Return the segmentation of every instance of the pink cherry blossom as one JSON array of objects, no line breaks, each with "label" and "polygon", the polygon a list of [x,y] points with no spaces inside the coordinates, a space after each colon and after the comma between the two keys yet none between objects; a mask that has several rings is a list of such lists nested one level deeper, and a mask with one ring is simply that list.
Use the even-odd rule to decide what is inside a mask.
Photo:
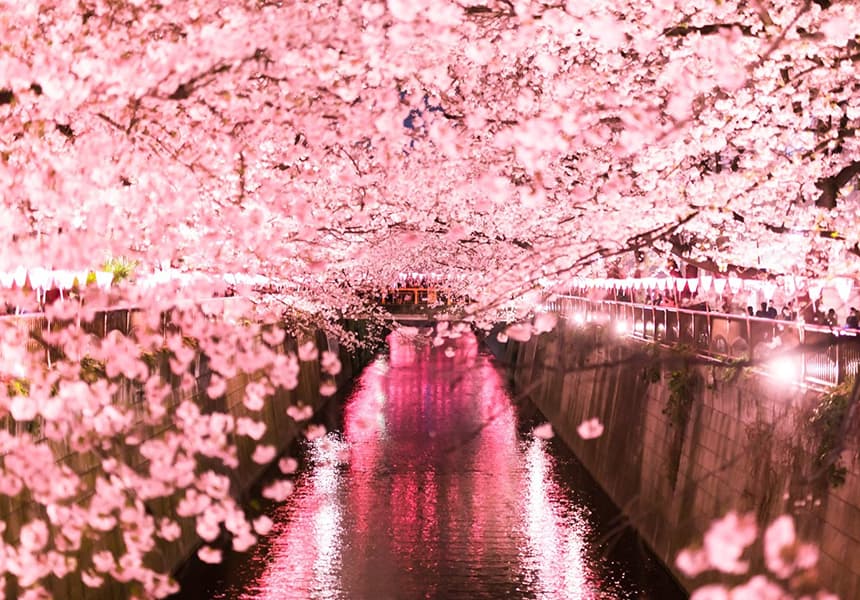
[{"label": "pink cherry blossom", "polygon": [[707,554],[704,549],[695,549],[685,548],[676,556],[675,563],[676,567],[686,576],[690,578],[694,578],[711,568]]},{"label": "pink cherry blossom", "polygon": [[266,424],[261,421],[255,421],[252,419],[245,417],[241,417],[236,420],[236,433],[240,435],[245,435],[255,440],[261,439],[266,430]]},{"label": "pink cherry blossom", "polygon": [[757,575],[752,578],[746,583],[736,587],[731,590],[731,600],[783,600],[787,597],[785,591],[778,585],[761,575]]},{"label": "pink cherry blossom", "polygon": [[36,552],[42,549],[46,544],[48,540],[48,530],[44,521],[40,520],[34,520],[24,525],[21,529],[19,536],[22,548],[32,552]]},{"label": "pink cherry blossom", "polygon": [[253,523],[254,530],[260,535],[267,535],[271,531],[273,524],[272,520],[265,515],[261,515],[261,516],[254,520]]},{"label": "pink cherry blossom", "polygon": [[275,447],[271,445],[261,445],[256,447],[252,456],[253,461],[259,464],[266,464],[271,462],[275,458],[277,451]]},{"label": "pink cherry blossom", "polygon": [[310,419],[313,415],[313,407],[307,405],[299,407],[299,406],[292,405],[287,408],[287,415],[296,421],[304,421]]},{"label": "pink cherry blossom", "polygon": [[220,533],[220,523],[213,517],[212,513],[206,513],[197,517],[196,530],[197,534],[204,540],[210,542],[214,541]]},{"label": "pink cherry blossom", "polygon": [[253,546],[257,542],[257,538],[248,531],[244,531],[233,538],[232,543],[233,550],[240,552],[245,552]]},{"label": "pink cherry blossom", "polygon": [[213,375],[208,386],[206,391],[208,396],[213,399],[222,396],[225,392],[227,388],[227,382],[222,378],[216,375]]},{"label": "pink cherry blossom", "polygon": [[557,321],[557,316],[552,313],[540,313],[535,317],[533,326],[534,332],[538,334],[551,331],[555,328]]},{"label": "pink cherry blossom", "polygon": [[303,362],[307,362],[316,360],[318,356],[318,352],[316,346],[312,341],[309,341],[304,343],[299,346],[298,353],[299,359]]},{"label": "pink cherry blossom", "polygon": [[180,526],[174,521],[167,519],[163,519],[158,532],[159,536],[167,541],[174,541],[180,538],[181,532]]},{"label": "pink cherry blossom", "polygon": [[603,424],[596,418],[587,419],[580,423],[580,424],[577,428],[577,432],[580,437],[587,440],[598,438],[603,434],[604,428]]},{"label": "pink cherry blossom", "polygon": [[222,553],[220,550],[207,546],[203,546],[198,550],[197,555],[201,561],[211,564],[219,564],[222,560]]},{"label": "pink cherry blossom", "polygon": [[82,571],[81,574],[81,579],[84,584],[88,587],[93,588],[98,588],[102,586],[104,582],[104,577],[97,575],[90,571]]},{"label": "pink cherry blossom", "polygon": [[282,502],[293,492],[294,488],[293,482],[288,480],[278,480],[265,487],[262,492],[263,497],[270,499],[277,502]]},{"label": "pink cherry blossom", "polygon": [[279,327],[272,327],[272,328],[263,333],[262,337],[265,342],[271,346],[276,346],[282,343],[286,335],[284,330]]},{"label": "pink cherry blossom", "polygon": [[337,354],[336,354],[327,350],[322,352],[321,366],[324,371],[330,375],[335,376],[341,371],[341,364]]},{"label": "pink cherry blossom", "polygon": [[764,536],[764,554],[767,567],[773,574],[782,579],[788,578],[798,570],[805,570],[813,567],[818,563],[819,553],[817,546],[806,543],[801,543],[797,541],[793,518],[789,515],[782,515],[773,521],[766,530]]},{"label": "pink cherry blossom", "polygon": [[697,588],[691,595],[689,600],[732,600],[729,591],[725,586],[719,585],[707,585]]},{"label": "pink cherry blossom", "polygon": [[539,425],[532,430],[533,435],[538,438],[546,440],[553,438],[555,434],[552,427],[550,423],[544,423]]},{"label": "pink cherry blossom", "polygon": [[719,571],[736,574],[748,572],[749,562],[741,559],[742,553],[757,539],[758,531],[754,515],[750,514],[742,515],[732,511],[721,519],[712,522],[703,539],[703,545],[710,565]]},{"label": "pink cherry blossom", "polygon": [[245,398],[243,399],[243,403],[248,410],[257,411],[262,410],[265,405],[265,398],[268,392],[267,386],[259,382],[251,382],[246,386],[245,393]]},{"label": "pink cherry blossom", "polygon": [[528,324],[515,324],[508,326],[504,333],[507,338],[520,342],[526,342],[531,338],[532,332],[532,327]]},{"label": "pink cherry blossom", "polygon": [[290,474],[295,473],[298,468],[298,462],[296,459],[289,457],[285,457],[280,460],[278,464],[280,471],[285,474]]},{"label": "pink cherry blossom", "polygon": [[324,425],[320,424],[312,424],[307,426],[305,430],[304,435],[307,440],[312,441],[320,438],[326,435],[326,429]]}]

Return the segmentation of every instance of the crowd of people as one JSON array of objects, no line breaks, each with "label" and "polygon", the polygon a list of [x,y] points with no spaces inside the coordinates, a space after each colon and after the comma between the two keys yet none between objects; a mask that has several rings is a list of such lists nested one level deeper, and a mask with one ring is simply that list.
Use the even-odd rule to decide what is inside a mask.
[{"label": "crowd of people", "polygon": [[[707,301],[686,289],[680,290],[651,290],[616,292],[616,299],[622,301],[631,301],[660,306],[686,308],[694,310],[713,311],[729,314],[740,314],[754,318],[788,321],[795,321],[800,317],[806,323],[834,328],[841,327],[847,329],[860,329],[860,311],[852,306],[842,321],[834,308],[823,309],[818,302],[813,302],[808,296],[788,302],[778,310],[772,301],[761,302],[758,311],[751,305],[736,304],[737,296],[727,295],[721,299],[722,304],[718,308],[710,305]],[[679,264],[670,258],[659,272],[667,277],[676,278],[683,278]],[[620,277],[620,273],[614,273],[613,276]]]},{"label": "crowd of people", "polygon": [[[801,316],[806,323],[827,326],[832,328],[841,327],[848,329],[860,329],[860,311],[855,307],[851,307],[842,321],[834,308],[822,309],[814,303],[810,302],[798,310],[792,301],[777,309],[772,302],[761,302],[758,311],[750,304],[744,309],[735,305],[730,299],[726,299],[717,311],[726,314],[739,314],[757,318],[787,321],[795,321]],[[711,307],[707,302],[696,299],[689,294],[683,294],[671,295],[654,292],[648,294],[645,303],[657,306],[686,308],[694,310],[704,310],[715,311],[715,307]],[[618,294],[617,299],[623,301],[632,301],[629,296]]]}]

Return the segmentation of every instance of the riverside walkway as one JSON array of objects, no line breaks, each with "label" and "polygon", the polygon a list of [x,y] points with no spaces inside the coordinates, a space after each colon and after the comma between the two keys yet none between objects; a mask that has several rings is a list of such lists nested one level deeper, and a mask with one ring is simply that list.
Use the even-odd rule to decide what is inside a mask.
[{"label": "riverside walkway", "polygon": [[570,295],[560,295],[547,303],[546,308],[573,323],[591,323],[612,328],[616,333],[647,341],[670,345],[686,345],[702,355],[721,361],[744,361],[765,366],[779,376],[795,382],[823,386],[834,386],[857,374],[860,363],[860,331],[856,330],[805,323],[801,320],[785,321],[685,308],[658,306],[611,300],[596,300]]}]

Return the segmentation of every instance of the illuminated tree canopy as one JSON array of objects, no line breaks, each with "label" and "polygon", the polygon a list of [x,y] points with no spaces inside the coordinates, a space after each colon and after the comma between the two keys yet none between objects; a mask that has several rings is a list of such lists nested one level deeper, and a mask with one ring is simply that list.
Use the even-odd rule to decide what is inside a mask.
[{"label": "illuminated tree canopy", "polygon": [[858,244],[856,178],[860,165],[855,132],[858,120],[856,6],[822,2],[627,2],[609,7],[597,2],[540,3],[318,2],[4,2],[4,53],[0,99],[3,202],[4,265],[87,266],[106,254],[128,256],[146,263],[181,258],[189,268],[210,271],[252,270],[288,278],[300,273],[362,273],[386,282],[401,269],[465,272],[478,288],[508,278],[512,285],[640,246],[668,250],[673,239],[691,256],[787,273],[810,267],[817,275],[855,273]]},{"label": "illuminated tree canopy", "polygon": [[[347,281],[385,287],[402,271],[436,272],[485,305],[520,294],[542,281],[602,271],[606,259],[628,256],[635,250],[678,254],[693,261],[750,266],[776,274],[856,277],[860,263],[860,203],[858,199],[860,96],[857,4],[824,0],[652,0],[542,2],[507,0],[280,1],[276,0],[0,0],[0,236],[0,271],[21,267],[94,268],[113,255],[135,260],[144,271],[169,261],[192,273],[257,273],[296,284],[295,297],[335,310],[349,310],[356,298]],[[110,373],[143,382],[154,420],[164,391],[138,355],[168,347],[179,375],[189,364],[182,336],[195,339],[204,351],[224,359],[224,370],[298,369],[296,355],[279,356],[250,332],[213,331],[205,320],[188,316],[175,338],[105,339],[96,351]],[[18,421],[40,416],[55,423],[58,438],[75,431],[121,433],[132,424],[120,416],[93,424],[89,411],[103,411],[111,403],[106,381],[83,381],[80,370],[39,367],[37,358],[4,354],[3,376],[19,378],[26,363],[29,398],[9,388],[0,405]],[[200,423],[214,418],[186,409],[177,441],[192,462],[205,445],[207,457],[230,461],[229,449],[199,435]],[[129,558],[118,572],[102,555],[103,564],[86,566],[94,586],[107,574],[140,580],[148,595],[163,595],[169,585]],[[179,474],[153,489],[151,475],[129,475],[125,484],[162,494],[184,486]],[[20,540],[35,562],[48,542],[44,520]],[[128,547],[142,555],[156,529],[133,499],[125,499],[146,525]],[[38,584],[48,571],[20,559],[13,573],[24,587]],[[49,400],[66,395],[88,397],[85,415],[60,412]],[[195,492],[219,498],[221,523],[240,510],[221,496],[223,480]],[[70,487],[35,500],[66,506],[78,484],[68,473]],[[35,437],[0,439],[2,447],[43,448]],[[82,524],[97,522],[113,504],[74,516]],[[50,455],[32,454],[30,469],[49,469]],[[60,345],[85,344],[70,325]],[[121,485],[108,477],[103,482],[120,503]],[[247,542],[251,527],[245,522],[232,533]],[[68,351],[65,361],[78,365],[84,353]],[[0,493],[15,495],[16,486],[0,480]],[[255,393],[290,382],[268,380]],[[10,335],[2,342],[11,348],[25,344]],[[229,343],[245,350],[229,356]]]}]

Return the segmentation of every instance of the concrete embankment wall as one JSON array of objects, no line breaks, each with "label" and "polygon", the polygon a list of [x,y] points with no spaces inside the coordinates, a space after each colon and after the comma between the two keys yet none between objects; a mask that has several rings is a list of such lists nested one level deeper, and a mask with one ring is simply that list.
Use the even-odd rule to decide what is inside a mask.
[{"label": "concrete embankment wall", "polygon": [[[165,381],[171,384],[172,392],[166,406],[175,407],[185,400],[192,400],[205,412],[212,409],[231,414],[235,418],[247,416],[266,424],[265,434],[259,441],[229,433],[229,441],[237,446],[239,467],[228,473],[232,479],[231,494],[242,500],[270,466],[255,463],[250,457],[257,445],[273,444],[281,455],[300,434],[299,428],[286,412],[288,406],[300,403],[318,409],[328,400],[320,395],[321,371],[319,361],[301,363],[297,387],[292,390],[278,389],[261,411],[251,411],[242,403],[252,376],[243,373],[227,380],[226,390],[222,398],[211,400],[204,394],[212,374],[204,356],[198,353],[190,369],[195,375],[195,385],[180,388],[180,378],[172,374],[166,356],[160,356],[158,367]],[[178,520],[183,529],[179,539],[168,543],[157,538],[157,550],[147,555],[146,560],[148,565],[162,572],[176,572],[202,543],[195,530],[194,519],[177,519],[176,510],[181,495],[145,501],[147,511],[158,521],[163,515]],[[104,475],[102,458],[91,452],[83,453],[74,451],[69,440],[59,442],[44,440],[52,449],[57,461],[72,468],[84,482],[84,488],[92,490],[97,478]],[[49,583],[50,592],[55,598],[122,599],[130,597],[134,589],[109,580],[99,589],[85,587],[79,577],[68,576]],[[373,356],[368,350],[352,354],[317,330],[315,340],[319,350],[329,349],[338,353],[342,368],[336,378],[339,389],[348,385]],[[0,518],[12,533],[32,518],[45,518],[34,506],[19,498],[14,500],[0,495]],[[123,554],[122,531],[118,528],[91,541],[85,540],[80,553],[82,557],[100,550],[109,549],[117,558]],[[138,386],[126,382],[118,385],[114,398],[118,405],[133,406],[140,391]],[[147,468],[145,459],[132,450],[124,461],[144,473]],[[171,426],[167,423],[161,427],[146,427],[145,439],[162,438]],[[357,320],[343,323],[344,329],[361,336],[363,324]],[[283,352],[296,351],[296,339],[286,338],[283,343]],[[219,472],[227,472],[213,460],[210,464]],[[5,590],[15,596],[16,590],[11,585]],[[84,496],[78,502],[87,502],[90,497]],[[204,469],[209,463],[201,462]]]},{"label": "concrete embankment wall", "polygon": [[[852,427],[845,443],[846,394],[827,397],[820,391],[804,389],[751,370],[714,365],[685,352],[656,349],[634,340],[621,339],[596,326],[583,327],[561,321],[555,331],[522,343],[510,341],[496,352],[512,367],[514,390],[531,398],[618,506],[629,516],[631,523],[687,589],[692,590],[710,579],[687,580],[673,565],[678,551],[700,539],[710,523],[732,510],[754,513],[760,524],[768,524],[781,514],[794,515],[800,538],[818,545],[820,552],[818,584],[845,599],[860,598],[860,464]],[[600,438],[586,440],[577,435],[577,425],[596,416],[606,427]],[[761,540],[751,550],[751,573],[765,572]],[[833,467],[822,456],[840,456]],[[724,579],[727,584],[744,580]]]}]

